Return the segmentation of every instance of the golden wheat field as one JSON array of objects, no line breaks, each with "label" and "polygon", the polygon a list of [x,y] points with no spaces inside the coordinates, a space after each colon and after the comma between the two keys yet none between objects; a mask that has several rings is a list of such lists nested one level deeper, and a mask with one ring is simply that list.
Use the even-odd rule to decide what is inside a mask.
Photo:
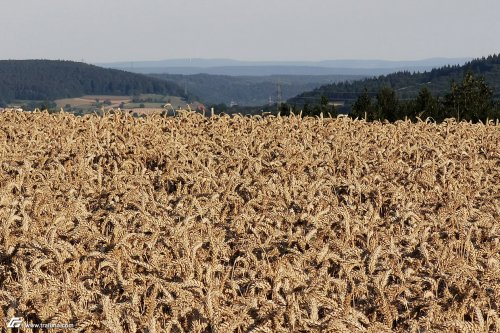
[{"label": "golden wheat field", "polygon": [[394,124],[372,123],[344,118],[329,118],[214,116],[212,118],[184,111],[173,117],[154,116],[138,119],[118,112],[100,116],[76,117],[68,113],[20,112],[8,111],[0,114],[0,318],[20,317],[24,323],[72,323],[76,332],[500,332],[500,125],[494,124],[399,122]]}]

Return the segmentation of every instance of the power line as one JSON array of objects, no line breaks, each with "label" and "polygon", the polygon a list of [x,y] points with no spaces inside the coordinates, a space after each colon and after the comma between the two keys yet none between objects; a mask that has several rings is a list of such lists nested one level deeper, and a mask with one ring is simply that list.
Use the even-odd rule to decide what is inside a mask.
[{"label": "power line", "polygon": [[281,84],[279,80],[277,83],[277,108],[279,112],[280,107],[282,103],[282,97]]}]

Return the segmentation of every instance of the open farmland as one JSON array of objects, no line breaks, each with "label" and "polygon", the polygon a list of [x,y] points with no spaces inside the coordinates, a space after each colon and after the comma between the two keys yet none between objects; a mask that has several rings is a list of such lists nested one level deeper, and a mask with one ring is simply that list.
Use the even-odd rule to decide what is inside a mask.
[{"label": "open farmland", "polygon": [[[73,98],[58,99],[55,102],[59,111],[62,107],[66,112],[74,113],[80,111],[80,114],[91,113],[104,109],[117,109],[121,107],[123,111],[130,111],[139,115],[161,114],[165,109],[164,107],[167,103],[169,111],[186,108],[189,104],[185,100],[177,96],[170,96],[154,94],[142,94],[135,96],[122,96],[100,95],[89,95]],[[192,102],[190,106],[194,110],[199,104],[199,102]]]},{"label": "open farmland", "polygon": [[443,124],[399,122],[395,124],[369,123],[345,118],[253,117],[204,116],[186,112],[174,117],[135,118],[124,114],[78,117],[68,114],[8,112],[0,113],[0,317],[21,317],[30,322],[74,323],[80,332],[493,332],[500,330],[500,126],[449,122]]},{"label": "open farmland", "polygon": [[115,96],[93,95],[87,95],[75,98],[68,98],[56,100],[56,104],[58,108],[64,107],[68,104],[72,106],[83,107],[89,107],[95,106],[97,100],[102,101],[108,101],[112,104],[110,106],[118,107],[122,103],[129,103],[132,97],[124,96]]}]

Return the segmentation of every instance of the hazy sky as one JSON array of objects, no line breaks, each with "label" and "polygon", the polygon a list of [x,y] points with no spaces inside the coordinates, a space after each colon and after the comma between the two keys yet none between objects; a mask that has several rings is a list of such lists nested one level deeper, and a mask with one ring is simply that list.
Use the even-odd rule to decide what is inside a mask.
[{"label": "hazy sky", "polygon": [[476,57],[500,52],[500,1],[494,0],[252,0],[2,0],[0,7],[0,59],[22,59],[35,58],[81,60],[88,62],[155,60],[177,58],[232,58],[242,60],[293,60],[368,59],[410,60],[434,57]]}]

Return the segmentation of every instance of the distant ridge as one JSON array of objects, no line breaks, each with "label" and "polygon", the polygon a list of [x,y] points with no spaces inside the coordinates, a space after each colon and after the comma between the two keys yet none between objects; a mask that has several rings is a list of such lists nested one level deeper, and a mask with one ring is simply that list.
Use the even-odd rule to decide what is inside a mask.
[{"label": "distant ridge", "polygon": [[155,93],[160,94],[182,96],[184,91],[173,83],[158,79],[114,69],[107,69],[79,62],[54,60],[0,60],[0,101],[9,102],[13,100],[53,100],[61,98],[78,97],[84,95],[118,95],[129,96],[142,93]]},{"label": "distant ridge", "polygon": [[423,71],[450,64],[452,65],[463,64],[472,58],[433,58],[421,60],[401,61],[377,60],[348,60],[300,61],[243,61],[228,59],[177,59],[153,61],[140,61],[105,63],[96,64],[102,67],[120,69],[138,73],[153,74],[180,74],[184,75],[201,74],[224,75],[238,76],[245,75],[249,76],[276,75],[378,75],[391,73],[399,70],[418,71]]}]

